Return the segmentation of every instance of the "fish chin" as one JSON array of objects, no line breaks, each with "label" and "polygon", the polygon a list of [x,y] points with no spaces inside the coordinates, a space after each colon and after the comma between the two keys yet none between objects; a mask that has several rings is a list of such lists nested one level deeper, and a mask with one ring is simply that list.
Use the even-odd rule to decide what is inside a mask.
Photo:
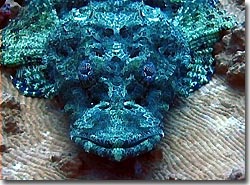
[{"label": "fish chin", "polygon": [[164,135],[162,127],[162,121],[154,116],[151,112],[140,106],[137,106],[137,108],[125,109],[118,109],[116,110],[111,108],[109,109],[102,110],[98,108],[100,106],[97,106],[86,111],[83,116],[76,120],[71,126],[70,134],[71,138],[75,143],[79,145],[87,152],[97,154],[98,156],[105,157],[115,161],[120,161],[129,157],[134,157],[152,150],[161,139]]}]

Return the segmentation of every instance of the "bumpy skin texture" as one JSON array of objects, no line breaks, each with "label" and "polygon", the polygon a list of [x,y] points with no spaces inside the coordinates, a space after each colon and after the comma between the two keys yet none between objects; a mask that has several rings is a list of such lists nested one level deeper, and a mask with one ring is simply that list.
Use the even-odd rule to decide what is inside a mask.
[{"label": "bumpy skin texture", "polygon": [[113,0],[103,1],[94,0],[90,1],[29,0],[17,19],[3,30],[3,56],[2,65],[18,67],[17,75],[13,78],[13,84],[26,96],[51,98],[57,95],[64,104],[64,109],[70,116],[70,138],[86,151],[117,161],[144,153],[153,149],[163,136],[163,117],[168,110],[176,96],[187,96],[202,85],[206,84],[212,78],[213,70],[212,45],[219,39],[219,31],[230,28],[235,25],[234,21],[217,8],[217,1],[178,1],[174,0],[150,1]]}]

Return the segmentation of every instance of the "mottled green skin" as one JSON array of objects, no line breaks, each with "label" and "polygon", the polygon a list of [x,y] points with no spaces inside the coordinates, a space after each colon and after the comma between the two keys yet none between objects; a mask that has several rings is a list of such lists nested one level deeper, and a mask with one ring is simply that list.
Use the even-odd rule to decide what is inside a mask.
[{"label": "mottled green skin", "polygon": [[91,152],[103,157],[118,161],[144,153],[153,149],[163,136],[163,119],[171,104],[176,96],[187,96],[193,91],[205,84],[212,78],[213,70],[212,46],[218,40],[220,30],[233,27],[235,22],[215,7],[217,5],[211,1],[184,1],[165,0],[161,8],[157,8],[157,3],[153,5],[139,1],[118,0],[102,1],[92,1],[88,3],[84,1],[53,1],[31,0],[16,20],[3,30],[3,56],[2,65],[18,67],[18,71],[13,80],[14,85],[26,96],[50,98],[56,96],[65,104],[64,109],[70,116],[70,136],[73,141],[81,146],[87,152]]}]

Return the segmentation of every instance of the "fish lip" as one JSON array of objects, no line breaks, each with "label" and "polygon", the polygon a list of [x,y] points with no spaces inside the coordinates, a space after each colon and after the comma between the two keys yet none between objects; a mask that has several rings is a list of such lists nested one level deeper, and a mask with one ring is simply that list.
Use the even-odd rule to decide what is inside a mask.
[{"label": "fish lip", "polygon": [[[95,143],[88,139],[89,138],[75,136],[71,139],[75,140],[75,143],[79,145],[83,148],[85,152],[90,153],[92,153],[98,155],[98,156],[107,158],[112,161],[119,162],[124,160],[125,159],[138,156],[144,153],[146,153],[152,150],[160,141],[162,137],[164,137],[163,131],[162,133],[154,134],[139,140],[141,142],[137,142],[136,145],[128,145],[131,147],[111,147],[107,148],[101,145]],[[117,153],[123,153],[118,157],[117,158]],[[77,141],[77,138],[81,140]]]},{"label": "fish lip", "polygon": [[[105,141],[98,141],[98,139],[93,139],[89,137],[79,136],[75,136],[82,139],[83,140],[88,141],[94,144],[107,149],[120,148],[125,148],[123,149],[127,148],[136,147],[134,146],[138,145],[143,142],[150,138],[151,138],[157,135],[162,135],[158,133],[155,134],[151,134],[145,137],[145,136],[130,142],[127,141],[129,140],[123,140],[121,144],[115,143],[111,144],[107,139],[107,141],[103,140]],[[120,141],[122,140],[116,139]]]}]

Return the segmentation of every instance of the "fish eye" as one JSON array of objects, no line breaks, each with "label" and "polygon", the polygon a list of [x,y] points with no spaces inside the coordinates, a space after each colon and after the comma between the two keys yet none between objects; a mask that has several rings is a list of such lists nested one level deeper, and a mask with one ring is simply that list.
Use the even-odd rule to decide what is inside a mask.
[{"label": "fish eye", "polygon": [[154,81],[156,74],[156,69],[153,63],[148,63],[144,65],[142,70],[142,74],[143,80],[146,84],[150,84]]},{"label": "fish eye", "polygon": [[87,88],[87,87],[91,86],[94,80],[94,71],[91,64],[89,64],[91,63],[85,60],[83,60],[80,64],[78,68],[78,77],[80,81],[83,86],[83,87]]}]

